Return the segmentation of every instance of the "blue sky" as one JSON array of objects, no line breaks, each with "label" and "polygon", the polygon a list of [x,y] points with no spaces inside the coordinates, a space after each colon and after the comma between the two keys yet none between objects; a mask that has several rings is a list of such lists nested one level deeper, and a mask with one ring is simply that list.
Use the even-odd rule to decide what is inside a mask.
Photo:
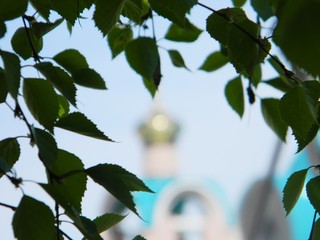
[{"label": "blue sky", "polygon": [[[169,49],[179,49],[191,71],[173,67],[166,52],[160,49],[163,76],[159,91],[162,105],[168,115],[180,125],[181,131],[176,144],[177,152],[181,165],[181,175],[190,176],[204,175],[217,181],[224,189],[233,207],[237,207],[250,184],[266,174],[276,141],[276,136],[266,125],[260,113],[259,100],[253,105],[247,105],[243,120],[229,107],[224,95],[224,87],[227,81],[235,77],[236,73],[230,64],[213,73],[206,73],[197,70],[208,54],[218,49],[218,44],[204,32],[197,43],[191,44],[182,43],[178,44],[163,40],[159,41],[160,46]],[[90,66],[103,75],[109,90],[105,91],[90,90],[78,87],[77,99],[79,110],[89,117],[103,132],[119,143],[112,143],[95,140],[58,129],[55,131],[59,147],[74,153],[82,159],[87,167],[103,162],[112,162],[122,166],[141,177],[141,165],[143,157],[143,145],[137,132],[138,125],[147,119],[153,107],[152,99],[143,85],[139,76],[127,65],[123,53],[112,61],[110,51],[106,41],[90,21],[81,20],[81,28],[77,22],[71,38],[63,23],[56,31],[45,36],[44,51],[40,55],[50,57],[67,48],[75,48],[85,55]],[[19,140],[22,147],[21,161],[14,167],[19,177],[41,182],[46,181],[41,163],[37,159],[36,149],[30,147],[26,139]],[[106,194],[103,189],[89,181],[88,191],[84,199],[84,214],[92,218],[101,213]],[[13,118],[8,108],[2,104],[0,108],[0,139],[27,133],[23,122]],[[17,206],[22,193],[10,185],[3,177],[0,182],[0,201]],[[8,209],[0,208],[0,224],[3,239],[13,239],[10,226],[12,214]],[[284,149],[279,171],[285,171],[296,149],[291,135]],[[26,182],[23,187],[25,193],[45,201],[48,205],[53,206],[51,202],[43,191],[34,183]],[[199,28],[204,28],[207,12],[195,6],[191,19]],[[162,38],[166,30],[167,22],[157,17],[155,24],[157,37]],[[279,94],[266,87],[260,86],[257,93],[261,97],[279,96]],[[13,32],[9,32],[5,38],[1,40],[1,49],[10,50],[8,43]],[[272,70],[266,65],[264,75],[264,79],[274,76]],[[36,71],[26,67],[25,74],[37,75]],[[223,1],[225,5],[210,5],[217,9],[230,5],[227,1]],[[20,20],[7,26],[23,25]],[[68,228],[73,232],[73,228]]]}]

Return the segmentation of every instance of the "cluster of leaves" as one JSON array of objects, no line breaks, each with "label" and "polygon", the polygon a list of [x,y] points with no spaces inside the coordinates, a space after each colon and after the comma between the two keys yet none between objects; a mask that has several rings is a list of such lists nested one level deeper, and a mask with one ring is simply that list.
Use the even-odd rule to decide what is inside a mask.
[{"label": "cluster of leaves", "polygon": [[[282,98],[266,98],[260,99],[262,113],[266,122],[283,141],[286,137],[289,126],[298,142],[298,152],[310,143],[317,133],[319,128],[320,86],[318,79],[320,72],[317,57],[320,53],[320,33],[317,28],[310,32],[310,27],[319,22],[320,3],[316,0],[305,1],[251,0],[251,4],[257,15],[258,22],[251,21],[241,7],[248,1],[244,0],[234,0],[231,8],[215,10],[195,0],[17,0],[1,0],[0,5],[0,38],[6,33],[6,22],[21,17],[24,25],[16,30],[11,40],[13,52],[0,49],[3,66],[0,70],[0,103],[8,104],[7,99],[11,97],[15,105],[12,109],[14,115],[20,118],[28,127],[30,142],[39,149],[39,159],[45,167],[48,174],[48,184],[39,184],[54,200],[57,206],[56,215],[43,203],[29,196],[24,196],[15,211],[13,222],[14,235],[19,239],[43,239],[43,235],[50,235],[52,239],[68,237],[59,227],[59,207],[63,208],[65,213],[84,236],[89,239],[101,239],[99,233],[122,220],[123,216],[112,214],[107,214],[92,220],[81,215],[81,200],[86,188],[86,180],[88,176],[104,187],[130,209],[138,215],[131,195],[132,191],[151,191],[135,176],[119,166],[107,164],[99,165],[84,169],[82,161],[73,154],[58,148],[54,137],[54,128],[60,128],[106,141],[113,141],[99,130],[93,122],[76,110],[76,86],[80,86],[96,89],[107,89],[104,81],[100,75],[89,66],[84,56],[76,49],[67,49],[44,61],[41,52],[44,45],[43,36],[65,22],[70,31],[83,11],[94,8],[92,19],[96,26],[107,39],[113,58],[124,52],[129,66],[141,76],[144,84],[153,97],[157,90],[162,76],[158,42],[153,30],[151,36],[134,35],[142,28],[153,28],[156,14],[165,18],[171,23],[163,39],[176,42],[193,42],[197,40],[202,31],[192,24],[187,15],[194,6],[211,11],[206,21],[206,32],[220,44],[221,50],[210,53],[199,69],[210,73],[229,63],[233,65],[237,76],[226,84],[225,93],[230,106],[242,117],[245,110],[245,93],[243,85],[247,80],[247,95],[250,105],[255,103],[258,86],[264,83],[283,92]],[[0,141],[0,163],[1,175],[9,178],[13,184],[19,187],[22,180],[14,176],[12,168],[19,158],[20,148],[17,138],[8,138]],[[276,44],[295,67],[303,69],[315,78],[310,81],[302,81],[274,55],[270,54],[271,44]],[[34,68],[43,78],[24,77],[21,72],[22,62],[33,58],[34,62],[30,67]],[[173,66],[188,69],[180,52],[174,49],[167,50]],[[276,27],[269,32],[274,37],[271,43],[269,36],[261,36],[264,22],[272,18],[277,20]],[[262,64],[270,64],[278,74],[278,78],[262,80]],[[41,127],[36,127],[27,120],[24,111],[29,111]],[[61,18],[52,20],[50,13],[56,12]],[[19,103],[23,99],[28,109],[22,109]],[[31,219],[26,226],[24,219]],[[33,10],[35,15],[26,15]],[[36,226],[37,230],[31,231]]]}]

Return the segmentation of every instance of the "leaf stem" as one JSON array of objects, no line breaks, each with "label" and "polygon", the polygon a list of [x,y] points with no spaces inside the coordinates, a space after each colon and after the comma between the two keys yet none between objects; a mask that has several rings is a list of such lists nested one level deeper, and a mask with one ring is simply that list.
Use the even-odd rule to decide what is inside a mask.
[{"label": "leaf stem", "polygon": [[11,205],[4,203],[0,202],[0,206],[1,206],[11,209],[13,211],[14,211],[18,208]]},{"label": "leaf stem", "polygon": [[[59,233],[60,233],[64,236],[69,240],[73,240],[70,236],[63,231],[64,230],[59,229]],[[58,234],[58,236],[59,236],[59,235]]]},{"label": "leaf stem", "polygon": [[56,220],[56,224],[57,236],[57,240],[60,240],[60,235],[59,232],[60,234],[60,229],[59,225],[60,227],[59,223],[60,225],[59,216],[59,206],[57,202],[55,202],[55,213],[56,217],[55,215]]},{"label": "leaf stem", "polygon": [[25,115],[22,110],[18,102],[18,100],[16,100],[16,106],[14,110],[15,115],[21,117],[21,118],[25,123],[30,133],[30,136],[31,142],[34,142],[34,137],[31,125],[30,124],[26,118]]},{"label": "leaf stem", "polygon": [[312,240],[314,230],[315,222],[316,222],[317,210],[315,210],[314,217],[313,218],[312,225],[310,233],[308,240]]},{"label": "leaf stem", "polygon": [[29,21],[30,19],[31,18],[33,19],[33,17],[28,17],[30,16],[24,15],[22,17],[24,28],[26,32],[27,38],[32,51],[33,57],[35,61],[35,62],[40,63],[41,61],[40,62],[40,57],[35,49],[33,44],[31,40],[30,34],[28,28],[26,24],[26,20]]},{"label": "leaf stem", "polygon": [[210,7],[199,2],[197,4],[202,7],[216,14],[226,21],[231,24],[242,32],[246,35],[259,46],[259,48],[263,51],[275,61],[280,67],[284,72],[285,76],[289,78],[296,82],[300,83],[301,82],[300,79],[297,78],[294,73],[286,68],[284,64],[267,50],[264,46],[260,39],[253,36],[241,26],[235,22],[230,20],[226,15]]}]

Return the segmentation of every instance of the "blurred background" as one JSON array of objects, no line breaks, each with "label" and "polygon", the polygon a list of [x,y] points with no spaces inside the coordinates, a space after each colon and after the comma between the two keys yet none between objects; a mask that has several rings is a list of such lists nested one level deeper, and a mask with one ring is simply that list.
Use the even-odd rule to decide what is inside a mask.
[{"label": "blurred background", "polygon": [[[87,58],[88,64],[103,76],[108,87],[107,91],[88,90],[79,86],[77,94],[78,108],[116,143],[112,143],[91,139],[55,128],[58,147],[73,153],[82,159],[86,168],[101,163],[114,163],[122,166],[143,179],[157,194],[136,194],[135,199],[143,220],[136,217],[133,213],[129,213],[125,222],[106,235],[106,239],[130,239],[140,233],[150,239],[186,239],[190,240],[223,239],[307,239],[311,227],[312,217],[305,213],[302,225],[304,229],[298,229],[296,220],[302,217],[294,211],[290,219],[285,219],[281,201],[281,192],[287,176],[295,170],[301,170],[304,165],[294,165],[297,158],[303,159],[302,163],[307,164],[308,160],[306,153],[295,157],[296,145],[289,132],[286,144],[280,144],[275,135],[264,122],[260,109],[259,100],[251,105],[246,100],[246,109],[242,120],[229,106],[224,95],[224,88],[228,80],[237,76],[235,70],[230,64],[212,73],[208,73],[197,70],[209,54],[219,49],[218,43],[204,31],[196,43],[175,43],[162,39],[166,32],[168,24],[162,17],[155,17],[155,32],[159,42],[163,77],[155,99],[152,99],[139,76],[128,66],[123,53],[111,62],[111,55],[107,42],[89,20],[81,19],[76,24],[71,36],[64,24],[45,36],[42,57],[51,57],[65,49],[72,48],[79,50]],[[45,170],[37,157],[37,150],[31,147],[27,139],[18,139],[21,146],[21,159],[14,167],[18,177],[22,177],[25,181],[23,187],[25,193],[45,202],[50,206],[55,206],[46,193],[33,182],[46,182]],[[118,209],[124,211],[103,189],[89,180],[83,203],[83,215],[93,218],[107,211]],[[3,103],[0,107],[0,139],[26,134],[27,130],[24,123],[13,117],[12,111]],[[3,177],[0,182],[0,201],[16,206],[23,194]],[[13,211],[0,207],[0,221],[1,239],[14,239],[11,227]],[[190,71],[172,66],[166,51],[161,49],[177,49],[182,55]],[[205,29],[205,19],[211,13],[196,6],[191,13],[191,21],[201,29]],[[9,30],[5,37],[0,42],[2,50],[11,51],[10,40],[15,28],[22,25],[22,20],[16,20],[7,26]],[[279,96],[281,94],[268,87],[261,86],[256,92],[257,98]],[[231,6],[231,1],[202,1],[215,9]],[[65,224],[62,228],[75,239],[80,239],[80,235],[73,226]],[[269,79],[276,75],[266,63],[263,70],[263,79]],[[32,67],[25,67],[23,75],[39,76]],[[251,19],[255,19],[248,2],[244,7]],[[273,26],[275,19],[270,19],[265,26]],[[152,30],[145,30],[141,35],[149,36]],[[302,202],[302,208],[308,213],[307,203]],[[91,17],[91,12],[84,12],[84,16]],[[274,47],[271,52],[279,54]],[[299,231],[300,235],[293,231]]]}]

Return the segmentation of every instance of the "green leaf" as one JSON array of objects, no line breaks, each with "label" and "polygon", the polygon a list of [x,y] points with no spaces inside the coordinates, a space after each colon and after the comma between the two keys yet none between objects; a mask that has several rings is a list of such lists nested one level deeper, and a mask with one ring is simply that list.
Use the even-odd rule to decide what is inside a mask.
[{"label": "green leaf", "polygon": [[56,66],[53,66],[52,63],[48,62],[43,62],[38,64],[34,65],[35,68],[40,71],[42,75],[46,77],[55,87],[57,89],[62,93],[62,95],[66,97],[70,103],[76,106],[76,88],[74,84],[73,79],[62,69]]},{"label": "green leaf", "polygon": [[176,50],[168,50],[168,51],[172,64],[177,67],[181,67],[186,69],[189,70],[185,64],[184,60],[181,54]]},{"label": "green leaf", "polygon": [[89,68],[85,68],[80,70],[79,70],[73,74],[72,75],[73,78],[76,84],[86,87],[96,89],[107,89],[105,83],[103,79],[95,70]]},{"label": "green leaf", "polygon": [[77,72],[79,70],[86,68],[90,67],[89,66],[86,60],[86,59],[78,50],[74,49],[66,49],[53,57],[54,60],[61,66],[70,73],[73,74]]},{"label": "green leaf", "polygon": [[74,25],[75,21],[79,16],[82,11],[86,8],[86,1],[84,0],[63,0],[65,1],[59,0],[52,0],[52,3],[55,10],[64,18],[73,25]]},{"label": "green leaf", "polygon": [[229,81],[225,88],[225,95],[229,104],[232,108],[234,110],[235,110],[240,117],[240,119],[243,115],[244,111],[244,98],[243,87],[241,77],[238,77],[234,79]]},{"label": "green leaf", "polygon": [[15,1],[9,0],[1,0],[0,3],[0,21],[2,21],[11,20],[19,17],[23,15],[27,9],[28,1],[26,0],[19,0]]},{"label": "green leaf", "polygon": [[12,224],[15,237],[20,240],[42,240],[44,239],[53,240],[57,239],[55,226],[55,219],[53,214],[49,207],[42,202],[28,196],[24,195],[21,200],[18,207],[15,212],[13,218]]},{"label": "green leaf", "polygon": [[289,177],[283,190],[283,205],[287,215],[289,215],[289,214],[294,207],[299,198],[304,187],[306,177],[308,169],[304,169],[299,171],[295,172]]},{"label": "green leaf", "polygon": [[[207,30],[212,37],[218,41],[225,47],[227,48],[230,60],[239,73],[246,72],[246,75],[250,76],[256,64],[262,62],[267,55],[265,52],[260,50],[258,44],[251,38],[258,39],[259,31],[259,26],[248,19],[244,11],[238,8],[228,8],[220,10],[216,13],[211,14],[207,19]],[[260,43],[268,50],[269,50],[270,45],[266,39],[262,39]]]},{"label": "green leaf", "polygon": [[60,95],[58,95],[58,101],[59,105],[58,118],[61,118],[67,116],[69,112],[70,108],[69,103],[66,98]]},{"label": "green leaf", "polygon": [[314,224],[314,226],[312,238],[311,240],[315,240],[320,239],[320,220],[318,217],[318,219]]},{"label": "green leaf", "polygon": [[308,100],[304,90],[302,86],[298,86],[293,88],[289,91],[281,98],[280,103],[280,111],[282,119],[291,127],[295,136],[298,141],[298,145],[301,141],[308,143],[313,139],[314,126],[317,126],[317,123],[312,111],[309,106]]},{"label": "green leaf", "polygon": [[178,42],[192,42],[196,41],[202,32],[202,31],[195,26],[187,20],[184,27],[180,27],[179,25],[172,23],[169,28],[165,36],[165,39]]},{"label": "green leaf", "polygon": [[320,176],[316,176],[318,177],[315,177],[310,180],[309,181],[306,186],[307,194],[308,197],[310,202],[314,208],[317,212],[320,212],[320,197],[319,190],[320,180]]},{"label": "green leaf", "polygon": [[95,218],[93,221],[95,224],[97,228],[98,233],[101,233],[105,231],[122,221],[126,216],[118,215],[120,214],[111,213],[107,213],[103,215]]},{"label": "green leaf", "polygon": [[248,76],[248,79],[249,77],[251,83],[257,88],[258,84],[261,82],[262,78],[262,73],[261,64],[256,64],[254,68],[251,76]]},{"label": "green leaf", "polygon": [[312,112],[314,117],[317,121],[320,126],[320,82],[316,80],[310,80],[312,81],[307,81],[303,82],[303,86],[307,99],[310,109]]},{"label": "green leaf", "polygon": [[320,39],[320,31],[318,27],[312,28],[313,24],[320,22],[320,15],[318,14],[320,7],[320,2],[317,0],[304,1],[306,0],[296,0],[294,1],[288,1],[282,5],[281,11],[278,11],[278,24],[273,34],[274,36],[273,41],[279,46],[290,62],[299,67],[304,69],[308,72],[315,76],[320,76],[319,60],[318,57],[320,54],[320,47],[319,43]]},{"label": "green leaf", "polygon": [[184,27],[186,20],[186,15],[197,2],[197,0],[160,0],[162,1],[156,0],[149,0],[152,9],[160,15],[181,26],[182,27]]},{"label": "green leaf", "polygon": [[142,16],[144,12],[143,13],[144,8],[143,10],[142,0],[126,0],[125,4],[122,11],[121,15],[125,16],[131,20],[139,24],[142,23]]},{"label": "green leaf", "polygon": [[251,0],[251,4],[254,9],[263,20],[266,20],[273,16],[274,16],[275,13],[278,7],[279,0]]},{"label": "green leaf", "polygon": [[211,72],[216,70],[222,67],[229,62],[229,59],[222,54],[222,53],[218,51],[219,52],[214,52],[207,56],[206,60],[204,62],[199,68],[199,69],[207,72]]},{"label": "green leaf", "polygon": [[135,237],[134,236],[133,240],[147,240],[145,238],[140,235],[139,235]]},{"label": "green leaf", "polygon": [[263,83],[265,83],[273,87],[274,87],[274,88],[286,93],[287,92],[292,88],[288,82],[284,79],[280,77],[278,77],[268,80],[263,81]]},{"label": "green leaf", "polygon": [[262,99],[261,102],[261,111],[263,115],[265,121],[268,125],[277,135],[283,142],[284,140],[285,142],[287,133],[288,125],[283,121],[281,117],[279,108],[280,100],[276,99],[268,98],[266,99]]},{"label": "green leaf", "polygon": [[[49,184],[41,184],[41,188],[42,187],[48,192],[50,196],[57,200],[65,210],[70,212],[70,207],[81,213],[81,204],[82,198],[86,189],[87,176],[84,173],[84,167],[82,161],[75,155],[64,150],[58,150],[58,154],[56,160],[51,167],[50,170],[56,176],[65,176],[58,182],[54,181]],[[70,176],[67,176],[66,175],[70,174]],[[80,172],[83,171],[83,173]],[[74,172],[74,174],[71,173]]]},{"label": "green leaf", "polygon": [[40,38],[54,29],[58,26],[63,22],[63,18],[59,18],[61,19],[58,19],[54,22],[53,23],[49,22],[36,22],[32,23],[32,31],[36,38]]},{"label": "green leaf", "polygon": [[141,37],[130,42],[127,46],[125,50],[126,57],[129,64],[137,73],[144,77],[148,79],[153,79],[157,66],[159,62],[159,56],[158,49],[156,43],[154,39],[145,37]]},{"label": "green leaf", "polygon": [[133,174],[129,172],[121,167],[117,165],[107,164],[100,164],[85,170],[87,174],[96,182],[102,186],[121,202],[128,208],[132,211],[139,216],[136,210],[134,200],[133,202],[133,197],[131,194],[132,191],[137,191],[152,192],[142,181]]},{"label": "green leaf", "polygon": [[93,122],[86,117],[86,116],[79,112],[73,112],[62,118],[57,122],[55,126],[63,129],[71,131],[76,133],[106,141],[113,141],[108,137],[104,135],[104,133],[99,130]]},{"label": "green leaf", "polygon": [[[32,43],[32,45],[37,53],[41,51],[43,44],[42,38],[38,39],[40,38],[35,37],[30,27],[26,29],[22,27],[17,29],[13,36],[11,40],[11,44],[14,51],[25,60],[33,56],[34,55],[31,46]],[[28,38],[26,31],[30,32],[29,33],[29,38]],[[30,39],[31,40],[31,44],[30,43],[29,39]]]},{"label": "green leaf", "polygon": [[7,32],[7,28],[5,23],[0,20],[0,38],[4,37],[6,32]]},{"label": "green leaf", "polygon": [[20,62],[19,58],[14,54],[12,53],[0,50],[0,54],[2,58],[4,66],[5,80],[6,78],[7,84],[7,88],[12,97],[15,99],[17,98],[18,92],[20,85],[20,73],[21,69]]},{"label": "green leaf", "polygon": [[58,150],[56,142],[52,135],[45,131],[37,128],[33,128],[33,133],[34,141],[38,148],[39,152],[39,157],[46,167],[50,169],[53,165],[57,159]]},{"label": "green leaf", "polygon": [[241,7],[248,1],[246,0],[232,0],[234,6],[237,7]]},{"label": "green leaf", "polygon": [[48,21],[49,20],[50,10],[52,7],[52,0],[29,0],[31,4],[36,11],[37,12],[45,19]]},{"label": "green leaf", "polygon": [[103,239],[99,234],[97,230],[97,228],[93,221],[85,217],[81,216],[80,215],[79,220],[75,221],[75,225],[85,237],[86,238],[92,240],[103,240]]},{"label": "green leaf", "polygon": [[157,86],[155,84],[154,80],[152,79],[143,78],[143,82],[145,87],[146,87],[150,94],[151,94],[152,98],[154,97],[157,90]]},{"label": "green leaf", "polygon": [[0,169],[0,177],[2,177],[3,173],[6,172],[10,171],[11,169],[18,160],[20,156],[20,146],[16,138],[7,138],[0,141],[0,158],[4,163],[6,168],[4,169]]},{"label": "green leaf", "polygon": [[47,129],[52,132],[53,130],[54,123],[58,116],[59,107],[57,95],[52,86],[49,82],[43,79],[29,78],[25,78],[23,86],[23,96],[25,100],[27,106],[30,111],[36,120]]},{"label": "green leaf", "polygon": [[98,29],[102,32],[104,36],[108,33],[119,20],[120,15],[127,0],[107,0],[109,1],[101,0],[97,0],[95,4],[96,4],[96,8],[94,13],[93,18]]},{"label": "green leaf", "polygon": [[4,70],[2,69],[4,68],[0,68],[0,103],[2,103],[6,101],[7,93],[8,95],[7,83]]},{"label": "green leaf", "polygon": [[124,51],[127,45],[133,38],[133,32],[131,28],[126,26],[127,27],[116,26],[109,32],[108,37],[108,43],[111,50],[112,56],[112,58],[114,58],[123,51]]}]

